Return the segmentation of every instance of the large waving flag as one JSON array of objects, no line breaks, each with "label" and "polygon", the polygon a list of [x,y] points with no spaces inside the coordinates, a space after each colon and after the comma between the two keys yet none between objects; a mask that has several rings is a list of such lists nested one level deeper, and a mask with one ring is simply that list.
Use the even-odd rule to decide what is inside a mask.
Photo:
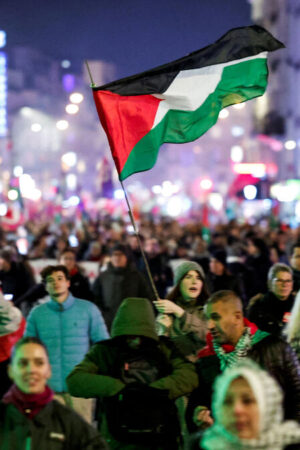
[{"label": "large waving flag", "polygon": [[227,106],[245,101],[261,95],[265,92],[268,77],[267,52],[285,47],[267,31],[261,27],[255,25],[247,27],[232,29],[213,44],[177,60],[145,72],[98,87],[93,88],[94,98],[101,123],[107,135],[114,160],[121,181],[134,173],[151,169],[155,164],[160,146],[164,143],[185,143],[197,139],[216,123],[220,111]]}]

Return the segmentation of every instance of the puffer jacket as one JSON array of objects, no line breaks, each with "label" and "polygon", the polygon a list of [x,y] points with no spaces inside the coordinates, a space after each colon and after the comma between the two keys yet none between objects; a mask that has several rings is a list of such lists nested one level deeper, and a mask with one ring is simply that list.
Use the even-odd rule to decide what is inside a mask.
[{"label": "puffer jacket", "polygon": [[67,392],[65,380],[67,376],[76,364],[80,362],[88,350],[90,345],[109,337],[104,321],[100,312],[94,304],[88,301],[75,298],[70,294],[68,298],[61,304],[51,299],[47,302],[34,308],[29,315],[25,332],[25,336],[35,336],[41,339],[46,345],[49,353],[50,363],[52,367],[52,376],[49,381],[49,385],[55,392]]},{"label": "puffer jacket", "polygon": [[[281,339],[264,332],[257,330],[254,336],[255,342],[249,351],[247,357],[251,358],[274,377],[282,388],[284,395],[284,418],[294,420],[300,422],[300,365],[296,355],[291,346]],[[199,354],[199,359],[196,364],[199,381],[199,386],[191,395],[188,406],[186,415],[188,426],[191,432],[196,430],[192,418],[195,407],[199,405],[211,408],[212,388],[215,379],[221,372],[220,361],[213,349],[211,336],[208,332],[208,345]],[[249,324],[253,329],[253,324]]]},{"label": "puffer jacket", "polygon": [[94,428],[86,423],[82,418],[73,411],[54,400],[47,404],[33,419],[29,419],[22,414],[13,404],[8,404],[0,403],[0,448],[3,450],[25,450],[29,448],[33,450],[104,450],[108,448],[105,442]]}]

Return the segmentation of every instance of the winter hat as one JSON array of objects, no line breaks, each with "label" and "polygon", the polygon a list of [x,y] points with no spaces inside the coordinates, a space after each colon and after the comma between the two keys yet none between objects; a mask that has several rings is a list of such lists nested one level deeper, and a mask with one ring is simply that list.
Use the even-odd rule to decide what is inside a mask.
[{"label": "winter hat", "polygon": [[222,250],[216,250],[212,252],[211,253],[211,257],[215,259],[219,262],[226,266],[226,260],[227,256],[226,251]]},{"label": "winter hat", "polygon": [[144,336],[158,341],[158,336],[156,331],[155,318],[153,308],[149,300],[144,298],[125,298],[119,307],[112,324],[111,333],[112,338],[125,335],[140,336]]},{"label": "winter hat", "polygon": [[202,278],[203,278],[204,280],[205,276],[203,269],[198,263],[191,261],[184,261],[174,268],[174,282],[176,286],[182,278],[190,271],[193,270],[199,272]]}]

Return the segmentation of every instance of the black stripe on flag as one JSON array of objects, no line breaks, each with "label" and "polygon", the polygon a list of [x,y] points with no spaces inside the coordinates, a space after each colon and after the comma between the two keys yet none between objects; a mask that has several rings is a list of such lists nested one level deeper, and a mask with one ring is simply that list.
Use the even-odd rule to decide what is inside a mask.
[{"label": "black stripe on flag", "polygon": [[204,48],[189,54],[182,58],[141,73],[115,81],[100,87],[92,88],[96,91],[99,90],[110,91],[117,94],[131,96],[138,95],[157,94],[165,92],[180,71],[199,68],[232,61],[256,55],[262,52],[266,51],[270,52],[285,47],[282,43],[276,39],[265,29],[257,25],[252,26],[236,28],[229,31],[214,43]]}]

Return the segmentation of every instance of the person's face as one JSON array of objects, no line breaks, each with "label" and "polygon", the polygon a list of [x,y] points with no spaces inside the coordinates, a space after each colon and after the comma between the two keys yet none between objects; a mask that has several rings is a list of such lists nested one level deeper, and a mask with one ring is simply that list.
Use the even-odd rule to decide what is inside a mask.
[{"label": "person's face", "polygon": [[221,262],[214,258],[211,258],[209,264],[209,268],[212,274],[219,276],[223,275],[225,267],[224,266]]},{"label": "person's face", "polygon": [[117,268],[117,267],[121,268],[126,267],[127,263],[127,258],[125,254],[123,252],[119,251],[114,251],[112,254],[111,258],[111,262],[113,266]]},{"label": "person's face", "polygon": [[28,394],[37,394],[44,391],[47,381],[51,375],[51,369],[45,349],[41,345],[33,343],[29,343],[23,345],[17,350],[9,367],[9,375],[10,377],[21,391]]},{"label": "person's face", "polygon": [[75,267],[76,265],[76,260],[75,255],[71,252],[65,252],[60,258],[60,264],[64,265],[70,273]]},{"label": "person's face", "polygon": [[259,432],[259,410],[257,401],[249,384],[244,378],[240,377],[232,381],[226,394],[222,408],[222,424],[228,431],[242,439],[253,439],[258,438]]},{"label": "person's face", "polygon": [[70,282],[67,278],[66,280],[65,274],[61,271],[56,271],[58,272],[54,272],[46,278],[46,290],[50,296],[50,297],[59,302],[61,297],[65,301],[65,298],[69,292]]},{"label": "person's face", "polygon": [[298,270],[300,271],[300,247],[295,247],[292,254],[290,262],[293,269]]},{"label": "person's face", "polygon": [[236,311],[233,305],[227,304],[220,301],[213,304],[208,304],[205,309],[205,313],[207,322],[207,326],[209,331],[212,335],[213,339],[220,344],[233,344],[235,345],[240,336],[238,334],[239,332],[238,325],[240,325],[240,312]]},{"label": "person's face", "polygon": [[271,291],[281,300],[287,300],[287,299],[291,293],[293,288],[293,280],[292,276],[289,272],[283,271],[279,271],[281,272],[277,272],[276,277],[272,279],[271,284]]},{"label": "person's face", "polygon": [[4,258],[0,257],[0,270],[7,271],[9,271],[10,267],[10,265]]},{"label": "person's face", "polygon": [[194,270],[190,270],[184,277],[181,281],[180,284],[180,292],[184,300],[189,301],[194,300],[198,298],[201,292],[203,286],[203,282],[198,272]]},{"label": "person's face", "polygon": [[258,253],[258,249],[257,248],[251,240],[247,241],[247,249],[246,247],[248,254],[253,256],[257,254]]}]

